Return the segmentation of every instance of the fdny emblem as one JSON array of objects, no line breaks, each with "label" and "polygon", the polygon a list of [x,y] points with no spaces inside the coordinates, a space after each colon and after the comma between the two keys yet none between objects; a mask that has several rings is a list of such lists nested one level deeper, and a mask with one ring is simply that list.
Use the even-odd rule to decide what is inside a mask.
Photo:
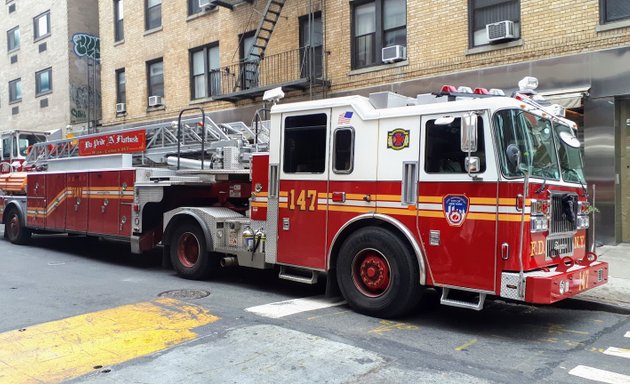
[{"label": "fdny emblem", "polygon": [[443,200],[443,207],[446,219],[449,225],[458,227],[462,225],[466,218],[469,206],[469,199],[464,195],[446,195]]},{"label": "fdny emblem", "polygon": [[410,131],[399,128],[388,132],[387,148],[391,149],[398,150],[409,147],[409,139]]}]

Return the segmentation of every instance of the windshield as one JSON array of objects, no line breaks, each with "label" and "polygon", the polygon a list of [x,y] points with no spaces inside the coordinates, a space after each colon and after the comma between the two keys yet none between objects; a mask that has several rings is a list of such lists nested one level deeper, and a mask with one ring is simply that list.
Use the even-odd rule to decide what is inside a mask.
[{"label": "windshield", "polygon": [[18,141],[18,145],[19,151],[20,156],[27,156],[27,148],[33,144],[46,141],[46,135],[28,134],[23,133],[19,135]]},{"label": "windshield", "polygon": [[558,136],[558,151],[563,181],[585,184],[585,179],[583,169],[583,164],[581,152],[579,147],[572,146],[564,140],[561,139],[562,135],[567,135],[572,138],[576,138],[574,131],[570,127],[560,124],[555,125]]},{"label": "windshield", "polygon": [[499,148],[501,166],[503,174],[508,177],[518,177],[523,176],[522,170],[517,167],[516,163],[508,158],[507,150],[510,144],[515,144],[521,152],[521,166],[525,166],[533,177],[540,177],[546,179],[560,180],[560,172],[552,132],[553,131],[551,121],[528,112],[520,110],[504,110],[496,113],[494,117],[495,132]]}]

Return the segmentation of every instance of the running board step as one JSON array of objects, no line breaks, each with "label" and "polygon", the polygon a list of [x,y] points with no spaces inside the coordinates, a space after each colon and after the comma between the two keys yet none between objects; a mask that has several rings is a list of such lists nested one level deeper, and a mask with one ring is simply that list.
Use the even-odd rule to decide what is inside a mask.
[{"label": "running board step", "polygon": [[[486,297],[486,293],[471,292],[467,291],[459,290],[452,290],[449,288],[442,288],[442,295],[440,301],[441,304],[460,308],[470,309],[478,311],[482,310]],[[453,298],[449,298],[449,294],[454,294],[461,296],[465,296],[464,300],[460,298],[457,299]],[[472,298],[473,300],[468,301],[467,298]],[[477,296],[474,302],[475,296]],[[472,295],[473,297],[468,297]]]},{"label": "running board step", "polygon": [[318,271],[314,271],[292,268],[284,266],[280,266],[279,278],[281,279],[312,285],[317,284],[318,280],[319,273]]}]

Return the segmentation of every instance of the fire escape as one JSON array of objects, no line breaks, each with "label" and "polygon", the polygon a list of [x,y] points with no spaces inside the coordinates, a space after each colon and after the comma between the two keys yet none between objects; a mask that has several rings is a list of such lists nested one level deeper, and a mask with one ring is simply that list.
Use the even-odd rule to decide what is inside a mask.
[{"label": "fire escape", "polygon": [[[308,16],[308,34],[303,40],[308,42],[297,49],[278,53],[271,55],[266,55],[267,48],[281,15],[286,0],[267,0],[256,29],[253,35],[243,35],[249,39],[249,44],[242,44],[242,57],[238,62],[217,69],[213,74],[217,88],[212,96],[214,100],[221,100],[234,102],[245,99],[251,99],[262,96],[265,91],[272,88],[281,86],[285,90],[312,90],[316,87],[322,88],[330,86],[323,71],[323,59],[322,44],[314,45],[314,12],[310,12]],[[216,0],[208,2],[210,6],[222,6],[230,9],[244,0]],[[312,0],[308,0],[312,11]],[[252,4],[255,0],[248,0]]]}]

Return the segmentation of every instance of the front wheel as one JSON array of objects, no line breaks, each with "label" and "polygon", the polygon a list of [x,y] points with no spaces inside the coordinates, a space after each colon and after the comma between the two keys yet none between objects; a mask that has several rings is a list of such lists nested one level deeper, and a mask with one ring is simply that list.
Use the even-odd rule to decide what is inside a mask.
[{"label": "front wheel", "polygon": [[351,307],[358,312],[373,316],[388,318],[402,315],[412,309],[420,300],[422,291],[419,282],[419,270],[415,257],[404,242],[390,231],[379,227],[368,227],[359,230],[347,238],[341,246],[337,263],[337,278],[340,289],[344,297]]},{"label": "front wheel", "polygon": [[18,209],[14,207],[8,209],[10,210],[6,213],[5,227],[5,236],[11,243],[16,244],[23,244],[27,243],[31,236],[31,232],[25,227],[25,223],[23,218]]},{"label": "front wheel", "polygon": [[189,222],[181,225],[174,230],[171,240],[170,251],[171,262],[178,275],[187,279],[199,280],[207,277],[218,269],[218,259],[210,255],[207,250],[207,246],[204,233],[196,223]]}]

